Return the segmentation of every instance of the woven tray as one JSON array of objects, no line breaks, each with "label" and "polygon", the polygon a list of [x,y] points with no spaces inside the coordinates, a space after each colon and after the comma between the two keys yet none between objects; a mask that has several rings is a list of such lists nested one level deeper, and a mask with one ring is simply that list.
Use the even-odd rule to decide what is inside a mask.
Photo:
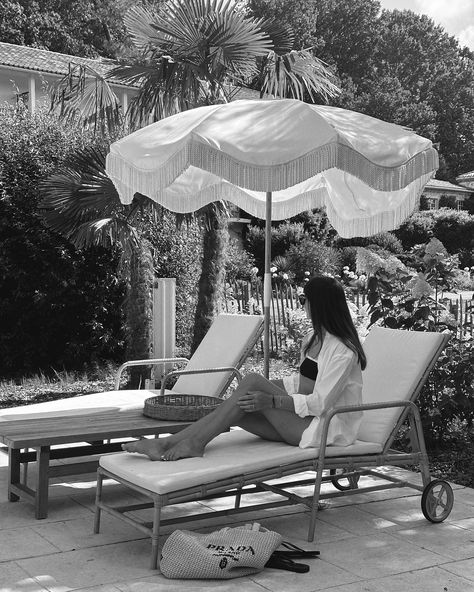
[{"label": "woven tray", "polygon": [[194,421],[212,412],[223,400],[215,397],[184,394],[172,394],[167,395],[151,397],[145,400],[143,414],[154,419],[184,421]]}]

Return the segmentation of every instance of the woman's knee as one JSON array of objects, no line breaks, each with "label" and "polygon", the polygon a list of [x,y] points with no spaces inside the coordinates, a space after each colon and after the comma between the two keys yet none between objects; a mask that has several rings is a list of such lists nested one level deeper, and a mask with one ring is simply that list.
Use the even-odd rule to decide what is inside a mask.
[{"label": "woman's knee", "polygon": [[257,387],[261,386],[268,382],[262,375],[255,372],[251,372],[245,376],[241,381],[239,386],[241,386],[250,390]]}]

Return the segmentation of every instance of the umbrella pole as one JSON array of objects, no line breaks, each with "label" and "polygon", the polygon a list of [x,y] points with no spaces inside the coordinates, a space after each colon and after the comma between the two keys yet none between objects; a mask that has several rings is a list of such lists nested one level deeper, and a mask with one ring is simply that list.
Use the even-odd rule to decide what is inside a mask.
[{"label": "umbrella pole", "polygon": [[264,338],[263,342],[264,348],[264,374],[265,378],[269,379],[270,336],[270,308],[272,291],[271,286],[271,274],[270,270],[271,260],[271,233],[272,205],[272,192],[266,192],[266,204],[265,227],[265,253],[264,286]]}]

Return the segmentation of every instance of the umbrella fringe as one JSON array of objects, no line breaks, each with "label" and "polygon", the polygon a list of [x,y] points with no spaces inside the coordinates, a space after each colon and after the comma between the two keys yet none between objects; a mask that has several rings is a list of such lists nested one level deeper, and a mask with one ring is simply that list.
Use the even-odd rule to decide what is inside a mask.
[{"label": "umbrella fringe", "polygon": [[419,206],[419,199],[427,182],[434,176],[434,171],[422,176],[411,183],[410,191],[407,191],[407,195],[401,202],[390,209],[357,217],[353,216],[349,219],[343,217],[334,205],[332,201],[327,200],[326,204],[326,212],[331,223],[338,233],[343,238],[352,238],[356,236],[365,237],[369,237],[381,232],[392,230],[399,227],[411,214]]},{"label": "umbrella fringe", "polygon": [[[435,171],[438,166],[438,156],[435,149],[429,148],[417,154],[402,165],[395,167],[382,166],[372,162],[351,147],[331,142],[292,161],[271,166],[261,166],[239,160],[221,152],[217,149],[192,140],[164,163],[149,157],[146,162],[146,169],[131,165],[117,153],[109,153],[107,157],[107,170],[120,195],[122,202],[131,203],[134,193],[138,192],[156,200],[169,185],[190,166],[203,169],[239,187],[243,187],[255,191],[278,191],[295,185],[319,173],[332,168],[336,168],[352,175],[378,191],[394,191],[404,188],[422,175]],[[195,205],[189,205],[185,211],[197,209]]]}]

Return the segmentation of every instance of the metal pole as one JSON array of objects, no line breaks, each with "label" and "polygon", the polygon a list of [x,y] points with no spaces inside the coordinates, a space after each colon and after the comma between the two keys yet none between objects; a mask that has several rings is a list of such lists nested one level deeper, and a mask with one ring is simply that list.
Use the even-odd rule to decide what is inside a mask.
[{"label": "metal pole", "polygon": [[270,319],[271,287],[271,274],[270,270],[271,260],[271,230],[272,208],[272,192],[266,192],[266,204],[265,227],[265,259],[264,282],[264,376],[269,379],[269,368],[270,344],[269,340],[270,334]]}]

